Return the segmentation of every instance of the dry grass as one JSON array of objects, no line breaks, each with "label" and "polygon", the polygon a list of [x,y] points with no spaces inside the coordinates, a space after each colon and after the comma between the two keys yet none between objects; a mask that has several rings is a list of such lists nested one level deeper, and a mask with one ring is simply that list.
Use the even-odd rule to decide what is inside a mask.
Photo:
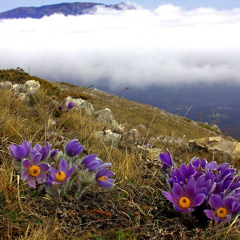
[{"label": "dry grass", "polygon": [[[62,104],[65,96],[77,97],[81,96],[93,103],[95,111],[107,107],[112,110],[116,119],[120,123],[127,123],[126,128],[138,128],[139,124],[145,125],[147,129],[140,131],[140,139],[147,141],[152,137],[163,135],[178,137],[186,135],[186,139],[207,136],[212,133],[203,128],[196,128],[183,118],[178,118],[146,105],[136,103],[112,96],[110,100],[109,95],[89,89],[77,87],[67,84],[51,84],[44,80],[31,76],[19,70],[0,70],[0,79],[12,81],[14,83],[23,83],[27,80],[32,79],[40,80],[41,90],[32,96],[28,104],[19,100],[8,90],[0,90],[0,136],[1,140],[0,149],[0,239],[88,239],[174,239],[239,239],[239,220],[235,219],[232,224],[223,226],[210,223],[204,218],[199,220],[197,215],[190,220],[183,218],[180,214],[173,211],[171,205],[161,194],[161,190],[166,188],[166,184],[159,175],[158,166],[154,163],[154,159],[143,151],[136,148],[134,144],[115,148],[95,138],[95,132],[104,128],[93,117],[81,112],[71,112],[59,111],[57,106]],[[63,198],[57,207],[47,196],[44,192],[30,189],[25,182],[21,181],[14,171],[7,147],[12,143],[19,144],[24,140],[34,143],[44,144],[48,141],[56,148],[62,148],[67,140],[76,138],[80,140],[89,154],[95,153],[106,162],[112,162],[112,169],[116,174],[116,185],[113,189],[105,190],[94,187],[87,192],[81,200],[75,200],[70,195]],[[192,156],[184,149],[179,149],[168,146],[173,156],[179,156],[179,162],[189,160]],[[155,143],[157,146],[165,151],[166,144]],[[210,157],[205,152],[200,157]],[[49,124],[51,119],[55,121],[55,125]]]}]

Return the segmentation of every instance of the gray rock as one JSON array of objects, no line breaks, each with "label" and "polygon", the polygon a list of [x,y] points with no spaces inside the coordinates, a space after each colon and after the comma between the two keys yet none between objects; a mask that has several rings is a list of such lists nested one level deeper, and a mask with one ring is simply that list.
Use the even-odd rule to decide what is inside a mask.
[{"label": "gray rock", "polygon": [[11,89],[12,87],[12,86],[11,82],[7,81],[3,82],[0,82],[0,88],[7,89]]},{"label": "gray rock", "polygon": [[122,134],[125,132],[126,132],[126,128],[122,125],[118,124],[116,120],[112,120],[110,124],[111,124],[111,131],[115,133]]},{"label": "gray rock", "polygon": [[203,149],[207,151],[212,153],[214,157],[215,158],[219,161],[224,162],[230,162],[234,159],[238,159],[240,156],[240,143],[224,137],[220,136],[216,136],[212,137],[207,137],[198,139],[190,140],[189,142],[189,146],[192,152],[196,151],[195,152],[200,150]]},{"label": "gray rock", "polygon": [[19,93],[21,89],[21,85],[19,84],[13,84],[12,86],[12,90],[14,94],[15,95]]},{"label": "gray rock", "polygon": [[96,119],[96,120],[104,124],[111,124],[114,119],[114,116],[112,112],[109,108],[105,108],[105,109],[97,111],[96,113],[95,111]]},{"label": "gray rock", "polygon": [[178,147],[181,148],[185,149],[188,148],[188,142],[187,142],[182,138],[167,136],[161,136],[161,135],[157,137],[156,141],[158,141],[162,143],[166,146]]},{"label": "gray rock", "polygon": [[95,134],[96,139],[101,139],[105,142],[112,145],[112,146],[117,147],[122,138],[122,135],[120,134],[114,133],[110,130],[107,130],[103,131],[97,131]]},{"label": "gray rock", "polygon": [[26,94],[30,95],[34,94],[39,91],[40,87],[40,83],[38,81],[34,80],[29,80],[27,81],[26,81],[24,85],[24,89],[26,93]]},{"label": "gray rock", "polygon": [[124,134],[123,133],[123,138],[122,140],[127,144],[135,144],[137,142],[138,138],[138,130],[136,129],[130,129],[129,131]]},{"label": "gray rock", "polygon": [[152,159],[153,159],[159,156],[159,155],[161,151],[161,149],[159,148],[148,148],[145,146],[139,146],[138,144],[137,148],[143,152],[146,156]]}]

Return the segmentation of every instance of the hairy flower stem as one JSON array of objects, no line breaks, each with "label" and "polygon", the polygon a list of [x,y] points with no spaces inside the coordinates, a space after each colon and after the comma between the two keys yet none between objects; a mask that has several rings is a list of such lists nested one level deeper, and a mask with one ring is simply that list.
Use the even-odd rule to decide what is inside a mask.
[{"label": "hairy flower stem", "polygon": [[80,199],[85,192],[92,186],[95,184],[93,182],[91,185],[85,186],[80,185],[77,192],[76,191],[75,197],[76,199]]},{"label": "hairy flower stem", "polygon": [[57,205],[59,201],[60,197],[60,188],[58,184],[54,184],[50,187],[51,186],[46,187],[46,192],[51,195],[53,199],[55,204]]}]

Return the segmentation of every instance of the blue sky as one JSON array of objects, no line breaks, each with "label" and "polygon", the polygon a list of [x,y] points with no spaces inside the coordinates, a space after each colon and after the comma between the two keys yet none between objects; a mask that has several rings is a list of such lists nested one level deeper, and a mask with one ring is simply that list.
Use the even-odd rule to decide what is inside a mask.
[{"label": "blue sky", "polygon": [[[160,5],[164,4],[168,4],[170,3],[174,5],[183,7],[185,9],[192,9],[202,7],[209,7],[217,9],[229,9],[233,8],[240,7],[240,0],[131,0],[133,1],[128,1],[131,2],[136,3],[144,7],[144,8],[153,9],[157,8]],[[73,0],[19,0],[1,0],[0,8],[0,12],[6,11],[15,8],[19,7],[40,6],[44,5],[55,4],[63,2],[87,2],[86,0],[81,1]],[[110,0],[100,0],[92,1],[92,0],[88,2],[96,2],[107,4],[115,4],[120,2],[124,2],[125,1],[119,0],[120,1]]]}]

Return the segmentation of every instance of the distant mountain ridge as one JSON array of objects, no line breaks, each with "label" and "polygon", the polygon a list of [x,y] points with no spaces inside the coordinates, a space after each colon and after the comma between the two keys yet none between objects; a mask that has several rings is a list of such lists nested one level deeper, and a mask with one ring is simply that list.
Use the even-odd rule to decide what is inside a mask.
[{"label": "distant mountain ridge", "polygon": [[62,14],[66,16],[71,15],[75,15],[73,16],[87,14],[91,11],[93,11],[95,7],[100,6],[117,10],[121,10],[121,9],[126,7],[132,9],[135,7],[127,5],[123,3],[122,3],[111,5],[106,5],[101,3],[85,2],[83,3],[77,2],[73,3],[63,3],[50,5],[46,5],[39,7],[21,7],[0,13],[0,19],[11,19],[28,18],[32,18],[39,19],[43,17],[48,16],[55,14]]}]

